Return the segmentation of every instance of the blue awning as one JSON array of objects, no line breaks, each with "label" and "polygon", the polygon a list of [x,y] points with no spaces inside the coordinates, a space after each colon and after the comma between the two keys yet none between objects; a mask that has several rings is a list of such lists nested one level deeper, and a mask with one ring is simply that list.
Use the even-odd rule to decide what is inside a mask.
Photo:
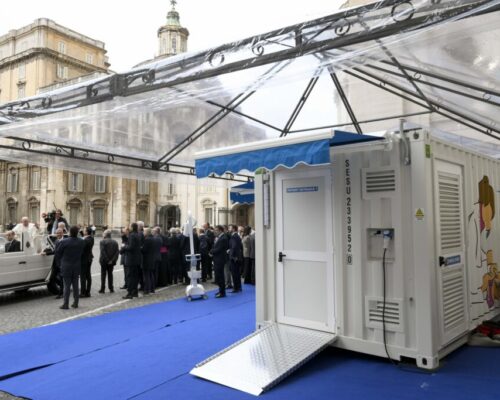
[{"label": "blue awning", "polygon": [[230,191],[230,198],[231,202],[235,203],[244,204],[251,204],[255,203],[255,189],[254,182],[249,182],[233,187]]},{"label": "blue awning", "polygon": [[338,131],[334,131],[334,136],[328,135],[294,135],[284,138],[258,142],[215,151],[202,153],[196,160],[196,174],[198,178],[204,178],[214,174],[219,176],[229,173],[236,174],[243,170],[253,172],[261,168],[272,170],[278,167],[292,168],[299,164],[312,165],[330,164],[330,147],[346,145],[384,139],[380,137]]}]

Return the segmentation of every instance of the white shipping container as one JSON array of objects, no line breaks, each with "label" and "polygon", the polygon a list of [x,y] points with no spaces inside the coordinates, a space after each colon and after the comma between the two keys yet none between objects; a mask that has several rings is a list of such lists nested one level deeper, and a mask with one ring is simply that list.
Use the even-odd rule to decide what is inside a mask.
[{"label": "white shipping container", "polygon": [[199,154],[197,164],[201,176],[261,168],[255,178],[256,305],[257,329],[255,333],[198,365],[191,374],[258,395],[273,385],[328,345],[396,360],[414,360],[417,366],[427,369],[437,368],[440,359],[466,342],[470,332],[482,322],[499,314],[500,298],[500,274],[496,262],[500,254],[500,217],[495,216],[495,206],[500,188],[500,162],[439,139],[423,129],[415,129],[401,133],[391,133],[377,139],[337,131],[334,136],[294,137],[238,146]]},{"label": "white shipping container", "polygon": [[[500,275],[496,262],[500,252],[500,218],[495,218],[495,203],[500,186],[500,165],[498,161],[439,140],[427,132],[416,130],[407,133],[405,141],[398,135],[393,135],[389,144],[373,143],[331,148],[331,165],[318,167],[299,166],[293,169],[278,169],[265,175],[258,175],[256,183],[256,215],[262,214],[263,181],[270,179],[272,225],[264,227],[262,218],[256,217],[256,229],[260,236],[257,245],[257,319],[259,326],[274,321],[332,332],[337,336],[334,346],[385,357],[384,334],[388,352],[393,359],[413,358],[421,368],[436,368],[441,357],[465,342],[467,334],[483,321],[498,314],[500,294]],[[328,192],[322,203],[319,192],[290,191],[290,187],[310,188],[318,186]],[[386,229],[391,237],[383,267],[383,234]],[[318,250],[325,251],[323,260]],[[287,256],[277,261],[280,253]]]}]

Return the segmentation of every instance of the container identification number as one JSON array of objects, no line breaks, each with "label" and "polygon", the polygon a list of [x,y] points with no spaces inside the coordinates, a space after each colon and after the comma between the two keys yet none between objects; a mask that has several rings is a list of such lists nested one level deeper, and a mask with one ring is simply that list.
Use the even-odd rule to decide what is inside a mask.
[{"label": "container identification number", "polygon": [[346,159],[345,162],[345,179],[346,201],[346,220],[347,238],[346,259],[347,265],[352,265],[353,261],[352,248],[352,205],[351,182],[351,177],[350,160]]}]

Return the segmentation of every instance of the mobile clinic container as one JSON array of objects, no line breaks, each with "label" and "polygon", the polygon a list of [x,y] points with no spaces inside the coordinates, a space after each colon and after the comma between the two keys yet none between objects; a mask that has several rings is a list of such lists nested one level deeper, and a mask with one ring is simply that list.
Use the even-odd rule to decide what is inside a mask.
[{"label": "mobile clinic container", "polygon": [[482,321],[497,315],[500,296],[500,274],[495,260],[500,256],[499,218],[495,218],[495,204],[500,184],[500,162],[440,140],[425,130],[416,130],[376,137],[338,132],[327,135],[289,137],[198,154],[197,173],[200,177],[244,170],[257,171],[255,182],[257,300],[257,330],[255,334],[199,365],[192,372],[196,375],[256,394],[271,386],[326,345],[399,360],[405,358],[413,359],[420,368],[435,369],[441,357],[465,343],[467,334]]}]

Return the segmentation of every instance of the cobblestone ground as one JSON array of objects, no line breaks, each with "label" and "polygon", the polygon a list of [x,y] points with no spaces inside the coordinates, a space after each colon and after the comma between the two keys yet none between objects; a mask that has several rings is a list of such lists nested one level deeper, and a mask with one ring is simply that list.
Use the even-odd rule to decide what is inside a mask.
[{"label": "cobblestone ground", "polygon": [[[99,254],[99,239],[94,246],[94,261],[92,267],[92,289],[90,298],[81,298],[78,309],[62,310],[58,308],[63,302],[54,298],[44,286],[33,288],[24,293],[16,293],[12,292],[0,294],[0,312],[1,318],[0,335],[50,324],[59,323],[69,320],[85,318],[126,309],[133,308],[183,297],[185,290],[185,285],[175,285],[163,288],[158,288],[156,293],[148,296],[144,296],[131,300],[121,299],[127,292],[118,288],[124,283],[122,266],[116,265],[114,273],[114,279],[115,293],[109,293],[107,289],[105,294],[99,294],[100,284],[100,267],[98,262]],[[19,399],[0,391],[0,400]],[[206,291],[216,289],[215,285],[208,282],[204,284]]]}]

